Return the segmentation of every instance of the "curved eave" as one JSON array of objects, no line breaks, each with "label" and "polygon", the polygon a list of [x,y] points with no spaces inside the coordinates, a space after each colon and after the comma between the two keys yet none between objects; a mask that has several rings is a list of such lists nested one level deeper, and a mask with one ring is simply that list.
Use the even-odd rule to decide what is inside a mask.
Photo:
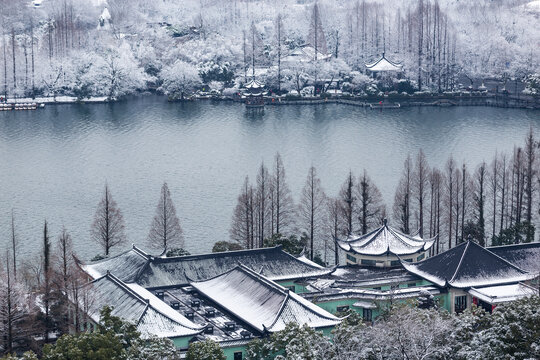
[{"label": "curved eave", "polygon": [[447,287],[448,284],[446,280],[431,275],[423,271],[419,270],[417,265],[415,264],[409,263],[400,259],[399,259],[403,268],[409,272],[422,278],[442,288]]}]

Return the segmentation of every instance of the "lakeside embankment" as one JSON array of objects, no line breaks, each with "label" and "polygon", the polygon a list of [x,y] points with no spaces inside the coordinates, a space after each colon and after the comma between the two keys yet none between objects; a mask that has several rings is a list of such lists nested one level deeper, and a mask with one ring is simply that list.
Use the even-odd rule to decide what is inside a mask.
[{"label": "lakeside embankment", "polygon": [[[346,96],[336,96],[332,94],[314,97],[293,97],[289,96],[281,97],[265,97],[265,105],[312,105],[332,103],[363,107],[382,104],[388,105],[397,104],[401,107],[430,106],[446,107],[451,106],[485,106],[505,108],[540,109],[540,98],[527,95],[494,94],[482,92],[458,92],[460,93],[444,94],[428,93],[408,95],[402,94],[394,94],[379,96],[362,97]],[[55,97],[19,98],[6,100],[8,104],[34,103],[49,105],[57,105],[79,103],[85,104],[90,103],[103,103],[121,101],[121,99],[111,99],[105,96],[81,99],[71,96],[57,96]],[[188,99],[170,101],[192,101],[196,100],[203,101],[207,100],[243,102],[245,99],[220,96],[210,97],[199,97],[195,96]]]}]

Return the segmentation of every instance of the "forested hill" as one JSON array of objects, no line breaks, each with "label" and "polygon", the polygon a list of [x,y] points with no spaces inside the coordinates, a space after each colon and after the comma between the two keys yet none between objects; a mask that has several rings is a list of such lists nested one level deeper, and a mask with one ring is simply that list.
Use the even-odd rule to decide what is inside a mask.
[{"label": "forested hill", "polygon": [[[256,73],[271,89],[294,90],[310,83],[314,76],[323,79],[342,77],[353,90],[365,90],[371,81],[364,73],[364,64],[375,60],[384,53],[391,60],[401,62],[411,89],[436,91],[453,90],[459,85],[458,79],[525,79],[531,74],[540,72],[540,1],[507,1],[407,0],[403,1],[323,0],[316,2],[308,0],[168,0],[158,1],[136,0],[0,0],[2,38],[0,44],[0,92],[13,96],[49,95],[102,96],[117,97],[140,90],[160,89],[167,93],[192,90],[206,83],[218,90],[238,86],[256,69]],[[329,61],[292,61],[290,55],[306,44],[311,44],[323,55],[332,54]]]}]

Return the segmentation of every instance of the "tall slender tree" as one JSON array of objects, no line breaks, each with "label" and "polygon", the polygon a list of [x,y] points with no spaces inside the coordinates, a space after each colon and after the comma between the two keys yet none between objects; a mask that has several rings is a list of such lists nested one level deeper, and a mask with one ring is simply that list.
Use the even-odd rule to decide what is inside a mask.
[{"label": "tall slender tree", "polygon": [[275,195],[274,198],[275,227],[276,233],[281,234],[287,230],[292,225],[294,217],[294,206],[293,201],[289,187],[286,181],[286,177],[284,165],[280,154],[276,153],[274,160],[274,168],[273,177],[271,181]]},{"label": "tall slender tree", "polygon": [[340,205],[340,212],[345,224],[344,234],[348,236],[353,233],[353,215],[355,211],[357,200],[354,193],[354,189],[356,180],[350,170],[348,176],[342,187],[339,195]]},{"label": "tall slender tree", "polygon": [[123,244],[126,240],[125,231],[125,227],[122,213],[113,199],[111,193],[107,184],[106,183],[103,196],[97,208],[91,230],[92,239],[103,248],[106,256],[109,255],[111,248]]},{"label": "tall slender tree", "polygon": [[424,233],[424,212],[427,195],[428,195],[429,177],[430,172],[428,163],[426,158],[422,150],[419,150],[416,159],[413,179],[414,189],[415,198],[417,203],[419,214],[418,220],[419,224],[419,233],[422,237]]},{"label": "tall slender tree", "polygon": [[362,176],[359,177],[356,186],[356,197],[358,200],[357,210],[361,234],[366,234],[370,228],[381,224],[386,215],[385,208],[380,191],[367,174],[366,170],[364,169]]},{"label": "tall slender tree", "polygon": [[249,183],[249,178],[246,176],[241,192],[237,200],[237,204],[234,211],[231,226],[229,232],[231,240],[236,241],[246,248],[251,249],[255,247],[254,236],[254,192],[253,188]]},{"label": "tall slender tree", "polygon": [[410,233],[411,209],[412,184],[413,176],[413,170],[411,158],[409,155],[404,163],[404,169],[396,191],[394,199],[393,212],[394,218],[400,226],[401,231],[407,234]]},{"label": "tall slender tree", "polygon": [[164,182],[161,189],[160,197],[152,223],[148,237],[148,242],[151,247],[162,249],[164,251],[171,248],[183,248],[183,234],[179,219],[166,182]]},{"label": "tall slender tree", "polygon": [[309,240],[309,256],[312,261],[314,257],[315,245],[315,240],[321,231],[324,214],[324,208],[326,200],[325,194],[321,186],[321,182],[317,175],[316,170],[314,166],[310,167],[306,181],[302,191],[302,195],[299,206],[299,212],[301,223],[301,230],[308,234]]}]

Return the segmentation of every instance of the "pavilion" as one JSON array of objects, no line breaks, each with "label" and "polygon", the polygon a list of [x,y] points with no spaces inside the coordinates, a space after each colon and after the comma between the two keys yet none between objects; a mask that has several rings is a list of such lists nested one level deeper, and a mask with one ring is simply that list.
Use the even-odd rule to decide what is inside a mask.
[{"label": "pavilion", "polygon": [[416,262],[422,260],[428,256],[430,248],[434,245],[437,237],[425,240],[418,235],[408,235],[388,226],[387,221],[384,220],[383,225],[367,234],[363,235],[351,235],[345,240],[336,240],[339,247],[346,252],[346,263],[352,265],[358,265],[380,267],[389,267],[400,266],[400,259],[410,262]]},{"label": "pavilion", "polygon": [[382,74],[389,73],[399,73],[404,69],[402,64],[391,61],[385,57],[384,51],[382,55],[377,61],[371,63],[365,64],[366,70],[371,73],[373,77],[377,77]]}]

